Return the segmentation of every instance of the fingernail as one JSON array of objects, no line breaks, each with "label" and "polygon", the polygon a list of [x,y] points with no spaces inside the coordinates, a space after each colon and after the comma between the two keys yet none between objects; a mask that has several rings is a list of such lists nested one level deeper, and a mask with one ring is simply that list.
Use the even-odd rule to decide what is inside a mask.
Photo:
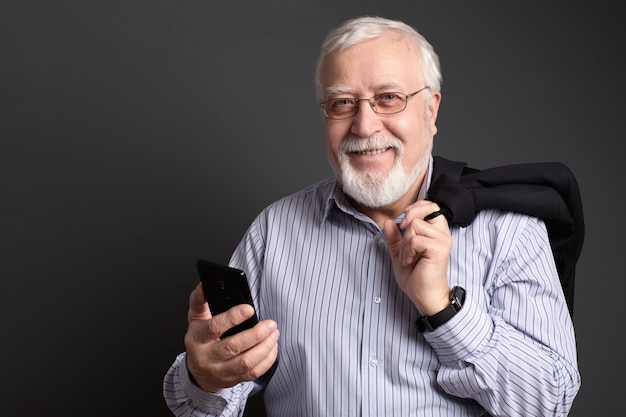
[{"label": "fingernail", "polygon": [[271,320],[267,323],[267,325],[266,327],[268,331],[276,331],[277,327],[277,323],[275,321]]},{"label": "fingernail", "polygon": [[254,308],[250,305],[249,304],[242,306],[239,310],[239,312],[242,318],[247,318],[251,317],[254,312]]}]

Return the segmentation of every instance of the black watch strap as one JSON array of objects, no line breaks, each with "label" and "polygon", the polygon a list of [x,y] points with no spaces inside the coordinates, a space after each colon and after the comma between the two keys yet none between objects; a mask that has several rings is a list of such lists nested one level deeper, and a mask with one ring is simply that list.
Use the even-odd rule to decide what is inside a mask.
[{"label": "black watch strap", "polygon": [[462,287],[456,286],[450,291],[450,304],[441,311],[431,316],[419,316],[415,323],[417,330],[421,332],[432,331],[452,318],[461,308],[465,299],[465,291]]}]

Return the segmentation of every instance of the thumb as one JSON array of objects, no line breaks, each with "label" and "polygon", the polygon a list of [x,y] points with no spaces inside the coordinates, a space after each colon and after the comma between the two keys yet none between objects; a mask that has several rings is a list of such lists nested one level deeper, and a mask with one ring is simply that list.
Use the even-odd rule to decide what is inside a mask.
[{"label": "thumb", "polygon": [[198,284],[191,293],[189,299],[188,322],[190,322],[193,320],[207,320],[212,317],[211,313],[209,309],[205,298],[203,292],[202,284],[198,282]]},{"label": "thumb", "polygon": [[393,261],[396,261],[399,257],[400,250],[402,239],[402,235],[396,223],[392,220],[386,220],[383,225],[383,228],[386,239],[388,249]]}]

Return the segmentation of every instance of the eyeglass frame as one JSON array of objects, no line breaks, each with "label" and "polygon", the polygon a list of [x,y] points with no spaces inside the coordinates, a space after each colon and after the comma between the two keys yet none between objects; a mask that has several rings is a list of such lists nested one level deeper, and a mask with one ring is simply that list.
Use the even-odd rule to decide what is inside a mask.
[{"label": "eyeglass frame", "polygon": [[[340,97],[329,99],[319,103],[319,107],[321,107],[325,117],[330,120],[345,120],[353,117],[357,115],[360,109],[359,103],[362,101],[369,101],[370,107],[376,114],[385,115],[397,114],[405,110],[408,104],[408,100],[422,91],[431,88],[426,86],[412,93],[408,94],[402,93],[403,92],[390,91],[377,94],[369,98],[360,98],[362,99]],[[373,98],[386,94],[398,94],[405,96],[404,105],[402,109],[389,113],[381,113],[376,110],[376,106]],[[355,103],[355,109],[354,113],[347,116],[338,118],[334,117],[330,117],[326,111],[325,105],[329,102],[342,99],[347,100],[353,100]]]}]

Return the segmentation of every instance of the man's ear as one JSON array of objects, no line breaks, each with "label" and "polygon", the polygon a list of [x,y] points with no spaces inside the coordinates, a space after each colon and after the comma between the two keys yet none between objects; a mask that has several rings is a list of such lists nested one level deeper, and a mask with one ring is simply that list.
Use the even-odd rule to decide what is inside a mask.
[{"label": "man's ear", "polygon": [[428,122],[430,126],[433,137],[437,132],[436,119],[437,121],[438,112],[442,97],[441,92],[437,91],[431,93],[430,97],[427,102],[427,110]]}]

